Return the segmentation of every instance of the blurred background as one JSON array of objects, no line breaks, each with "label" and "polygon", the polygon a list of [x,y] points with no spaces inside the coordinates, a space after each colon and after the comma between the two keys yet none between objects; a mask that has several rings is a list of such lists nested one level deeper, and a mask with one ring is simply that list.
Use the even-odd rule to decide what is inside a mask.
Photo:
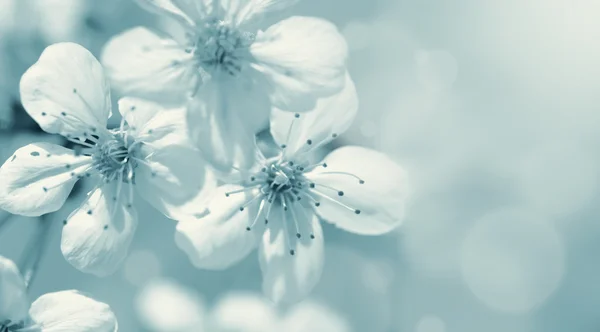
[{"label": "blurred background", "polygon": [[[333,21],[346,37],[350,48],[349,70],[357,86],[361,107],[353,127],[336,144],[356,144],[383,150],[405,167],[410,175],[413,194],[404,224],[396,233],[381,237],[361,237],[325,226],[326,262],[323,277],[308,301],[332,314],[297,319],[296,331],[321,331],[302,324],[319,319],[334,319],[348,331],[399,332],[600,332],[600,287],[597,280],[600,269],[600,179],[600,113],[597,106],[600,93],[600,3],[596,0],[514,0],[492,1],[468,0],[302,0],[291,13],[321,17]],[[47,248],[32,290],[32,299],[46,292],[76,288],[89,293],[114,308],[122,331],[170,331],[151,318],[154,309],[144,308],[144,299],[175,299],[163,294],[195,294],[187,308],[198,308],[199,315],[218,315],[216,308],[230,297],[246,293],[259,302],[261,274],[254,254],[230,270],[219,272],[197,271],[173,242],[174,225],[139,199],[140,223],[129,257],[121,269],[111,277],[101,279],[78,272],[65,261],[60,252],[60,222],[81,199],[76,195],[55,216]],[[19,106],[18,83],[21,75],[37,58],[46,45],[60,41],[76,41],[97,55],[109,37],[136,24],[159,27],[165,24],[127,0],[0,0],[0,155],[3,161],[18,147],[28,142],[51,139],[41,132]],[[36,226],[36,219],[13,217],[0,233],[0,254],[18,260]],[[247,319],[255,305],[247,305],[234,312]],[[286,318],[294,308],[273,309],[276,316]],[[155,293],[148,287],[163,279],[162,287]]]}]

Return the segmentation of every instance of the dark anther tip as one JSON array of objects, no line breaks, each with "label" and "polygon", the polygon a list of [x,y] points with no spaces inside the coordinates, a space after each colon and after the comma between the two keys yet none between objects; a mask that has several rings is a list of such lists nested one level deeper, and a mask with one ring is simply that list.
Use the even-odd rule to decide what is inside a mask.
[{"label": "dark anther tip", "polygon": [[268,224],[268,219],[265,219],[265,224]]},{"label": "dark anther tip", "polygon": [[293,255],[291,256],[295,255],[295,252],[292,248],[290,251],[290,255]]},{"label": "dark anther tip", "polygon": [[316,202],[315,205],[317,207],[319,207],[321,205],[320,202]]},{"label": "dark anther tip", "polygon": [[315,184],[314,183],[310,183],[309,187],[310,185],[310,188],[315,188]]},{"label": "dark anther tip", "polygon": [[364,180],[360,180],[359,183],[359,184],[363,184],[366,182]]},{"label": "dark anther tip", "polygon": [[228,197],[231,195],[229,193],[225,193],[225,196]]},{"label": "dark anther tip", "polygon": [[324,162],[322,166],[325,168],[329,166],[325,163]]},{"label": "dark anther tip", "polygon": [[356,211],[355,209],[355,214],[357,214],[357,215],[361,213],[361,211],[357,209]]},{"label": "dark anther tip", "polygon": [[345,195],[344,194],[344,192],[342,191],[338,191],[338,195],[341,196]]},{"label": "dark anther tip", "polygon": [[106,230],[108,229],[108,225],[104,225],[103,229]]},{"label": "dark anther tip", "polygon": [[280,147],[283,149],[285,149],[287,146],[284,144],[283,143]]},{"label": "dark anther tip", "polygon": [[240,207],[240,209],[238,210],[243,211],[244,209],[244,207]]},{"label": "dark anther tip", "polygon": [[311,234],[310,237],[311,239],[315,239],[315,235],[313,234]]},{"label": "dark anther tip", "polygon": [[251,181],[255,181],[255,177],[254,176],[250,178]]},{"label": "dark anther tip", "polygon": [[92,215],[92,210],[88,210],[87,213],[88,215]]},{"label": "dark anther tip", "polygon": [[297,233],[296,236],[299,240],[301,238],[301,234],[299,233]]},{"label": "dark anther tip", "polygon": [[295,115],[295,118],[299,118],[300,116],[300,114],[299,113],[295,113],[294,117]]},{"label": "dark anther tip", "polygon": [[312,143],[312,140],[310,139],[309,139],[305,142],[309,145],[313,144]]},{"label": "dark anther tip", "polygon": [[66,225],[67,224],[67,220],[63,220],[63,225]]},{"label": "dark anther tip", "polygon": [[246,230],[249,231],[252,229],[250,227],[246,227]]}]

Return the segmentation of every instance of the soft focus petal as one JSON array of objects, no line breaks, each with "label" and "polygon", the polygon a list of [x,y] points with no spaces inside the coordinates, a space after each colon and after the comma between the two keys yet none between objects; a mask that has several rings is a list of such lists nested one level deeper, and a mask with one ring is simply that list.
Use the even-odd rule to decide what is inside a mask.
[{"label": "soft focus petal", "polygon": [[276,329],[279,318],[272,304],[268,302],[261,296],[249,293],[231,293],[219,300],[212,314],[211,331],[233,331],[256,332],[264,332],[277,331]]},{"label": "soft focus petal", "polygon": [[305,301],[293,307],[284,319],[279,329],[280,331],[293,332],[316,331],[339,332],[350,332],[351,330],[350,326],[344,319],[327,307],[317,303],[309,301]]},{"label": "soft focus petal", "polygon": [[137,3],[144,8],[151,11],[166,15],[175,19],[187,27],[193,27],[198,22],[207,17],[211,9],[210,2],[213,0],[136,0]]},{"label": "soft focus petal", "polygon": [[91,158],[84,156],[76,156],[72,150],[50,143],[41,142],[27,145],[16,151],[3,165],[0,169],[0,208],[15,214],[30,216],[37,216],[56,211],[61,208],[69,195],[79,175],[84,173],[91,164]]},{"label": "soft focus petal", "polygon": [[262,17],[266,14],[276,11],[282,10],[295,4],[300,0],[219,0],[225,12],[225,19],[237,26],[248,24]]},{"label": "soft focus petal", "polygon": [[217,186],[217,179],[211,170],[207,169],[205,162],[197,151],[188,147],[172,145],[154,152],[144,163],[139,165],[136,171],[136,186],[138,193],[169,218],[178,219],[185,215],[202,215],[207,208],[208,199],[213,193]]},{"label": "soft focus petal", "polygon": [[250,48],[251,53],[255,58],[254,68],[266,75],[271,83],[271,98],[275,106],[281,109],[289,111],[302,111],[314,108],[317,98],[327,96],[338,92],[343,88],[345,80],[345,62],[347,54],[347,47],[344,39],[333,24],[321,19],[306,17],[291,17],[272,26],[263,33],[258,34],[255,41]]},{"label": "soft focus petal", "polygon": [[209,214],[202,218],[191,217],[180,221],[177,226],[175,240],[179,248],[185,251],[192,262],[198,268],[219,270],[224,269],[238,262],[247,256],[255,247],[257,243],[257,236],[255,231],[248,231],[247,228],[251,223],[256,215],[256,204],[249,206],[242,211],[239,209],[251,198],[243,193],[233,194],[228,197],[224,193],[242,189],[240,186],[226,185],[220,187],[215,191],[213,200],[209,203]]},{"label": "soft focus petal", "polygon": [[[291,303],[299,301],[308,295],[320,278],[323,266],[324,248],[324,241],[321,227],[317,217],[308,209],[295,205],[295,208],[288,210],[286,219],[282,219],[284,211],[281,207],[274,208],[273,215],[281,219],[270,218],[268,227],[263,236],[259,251],[259,261],[263,276],[263,282],[262,286],[264,293],[276,303]],[[290,217],[293,210],[298,223],[301,238],[297,238],[294,223]],[[309,235],[314,234],[314,239]],[[291,255],[290,250],[295,252]]]},{"label": "soft focus petal", "polygon": [[255,156],[255,133],[267,124],[270,108],[267,96],[254,84],[247,82],[237,82],[231,81],[231,85],[220,82],[212,82],[202,87],[198,94],[191,103],[188,110],[188,121],[191,138],[202,152],[207,161],[217,170],[226,173],[230,172],[234,165],[244,170],[253,165]]},{"label": "soft focus petal", "polygon": [[30,315],[32,319],[40,328],[40,332],[116,332],[118,329],[117,321],[115,316],[108,305],[89,298],[74,290],[44,294],[32,304],[30,311]]},{"label": "soft focus petal", "polygon": [[306,152],[317,146],[321,146],[330,141],[347,130],[353,122],[358,110],[358,100],[354,84],[347,73],[345,87],[341,92],[330,97],[320,99],[317,103],[316,108],[309,112],[294,114],[276,109],[272,111],[271,120],[271,132],[276,142],[281,146],[285,146],[285,155],[290,157],[302,152]]},{"label": "soft focus petal", "polygon": [[20,83],[21,99],[24,107],[30,116],[48,133],[57,133],[67,137],[80,137],[106,128],[107,120],[111,113],[110,87],[100,64],[90,52],[78,44],[70,43],[59,43],[47,47],[41,55],[38,61],[23,75]]},{"label": "soft focus petal", "polygon": [[117,184],[109,183],[93,191],[86,202],[68,218],[62,232],[61,250],[65,258],[75,267],[83,272],[89,273],[99,276],[105,276],[114,272],[126,256],[137,225],[137,214],[128,200],[130,190],[134,190],[128,185],[123,183],[120,194],[117,193]]},{"label": "soft focus petal", "polygon": [[[383,153],[357,146],[346,146],[333,151],[325,158],[326,168],[320,167],[306,176],[316,184],[315,190],[323,193],[347,206],[343,206],[325,198],[320,199],[322,205],[315,210],[324,219],[349,232],[366,235],[377,235],[389,232],[401,224],[405,211],[405,206],[409,191],[406,173],[401,167]],[[337,191],[343,191],[343,196],[338,196]],[[354,177],[347,174],[353,174],[359,178]],[[363,185],[358,178],[364,180]],[[358,215],[355,210],[361,210]]]},{"label": "soft focus petal", "polygon": [[159,36],[146,28],[136,27],[113,37],[104,47],[101,58],[102,63],[106,69],[109,78],[114,88],[124,95],[141,97],[165,103],[179,104],[183,103],[194,86],[198,76],[196,71],[190,64],[191,55],[187,53],[172,39]]},{"label": "soft focus petal", "polygon": [[14,322],[18,322],[24,320],[27,316],[27,312],[29,308],[29,302],[27,298],[27,289],[20,273],[16,265],[10,260],[4,257],[0,256],[0,322],[7,320]]},{"label": "soft focus petal", "polygon": [[200,332],[204,331],[203,326],[205,318],[205,309],[201,300],[194,290],[182,286],[171,280],[164,279],[153,281],[146,285],[136,299],[136,310],[142,323],[151,331],[164,332],[190,332],[188,331]]}]

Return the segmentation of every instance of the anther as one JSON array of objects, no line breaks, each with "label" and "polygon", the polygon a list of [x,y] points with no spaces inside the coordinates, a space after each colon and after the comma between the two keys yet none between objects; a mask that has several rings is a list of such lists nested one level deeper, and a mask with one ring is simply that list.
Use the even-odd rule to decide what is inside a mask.
[{"label": "anther", "polygon": [[292,249],[290,249],[289,253],[290,251],[290,255],[293,255],[291,256],[295,255],[295,251]]},{"label": "anther", "polygon": [[301,238],[301,234],[299,233],[297,233],[296,236],[299,240]]},{"label": "anther", "polygon": [[309,139],[305,142],[309,145],[313,144],[312,143],[312,140],[310,139]]},{"label": "anther", "polygon": [[338,191],[338,196],[343,196],[344,194],[344,192],[342,191]]},{"label": "anther", "polygon": [[300,116],[300,114],[299,113],[295,113],[294,117],[295,115],[295,118],[299,118]]},{"label": "anther", "polygon": [[355,209],[355,214],[357,214],[357,215],[361,213],[361,211],[357,209],[356,211]]}]

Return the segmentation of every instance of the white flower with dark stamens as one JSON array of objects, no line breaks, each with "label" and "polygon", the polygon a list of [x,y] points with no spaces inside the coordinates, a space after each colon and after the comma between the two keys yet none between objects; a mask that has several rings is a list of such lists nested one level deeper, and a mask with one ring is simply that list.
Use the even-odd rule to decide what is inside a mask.
[{"label": "white flower with dark stamens", "polygon": [[188,118],[192,137],[208,159],[217,169],[228,172],[233,165],[250,166],[255,158],[253,151],[255,133],[266,127],[270,111],[273,106],[285,111],[300,112],[312,109],[319,98],[336,94],[343,88],[347,50],[345,41],[334,25],[321,19],[306,17],[291,17],[262,30],[261,20],[265,15],[282,10],[294,4],[298,0],[138,0],[144,7],[176,19],[186,31],[186,39],[177,41],[140,27],[127,31],[109,41],[102,55],[102,60],[114,85],[124,94],[156,99],[162,102],[187,103],[191,95]]},{"label": "white flower with dark stamens", "polygon": [[402,168],[383,154],[363,147],[347,146],[333,151],[320,162],[311,164],[307,157],[310,152],[334,139],[349,127],[357,111],[358,102],[352,81],[348,77],[344,90],[336,96],[320,100],[312,112],[296,114],[274,110],[271,119],[271,133],[281,148],[278,156],[261,160],[259,166],[250,170],[242,183],[219,187],[215,198],[209,205],[210,214],[201,219],[187,218],[178,224],[176,238],[177,245],[185,251],[198,268],[223,269],[239,261],[258,246],[260,264],[263,274],[263,290],[273,300],[279,302],[297,301],[305,296],[319,279],[323,262],[323,234],[319,219],[330,222],[349,232],[366,235],[377,235],[389,232],[399,225],[402,220],[407,193],[406,175]]},{"label": "white flower with dark stamens", "polygon": [[108,305],[96,301],[73,290],[44,294],[32,303],[28,301],[25,283],[16,266],[11,260],[0,256],[0,332],[61,332],[65,331],[76,332],[115,332],[119,329],[116,318]]},{"label": "white flower with dark stamens", "polygon": [[184,109],[166,110],[153,103],[138,99],[124,98],[119,101],[119,110],[123,117],[120,128],[110,130],[105,127],[111,112],[109,87],[101,66],[91,53],[77,44],[62,43],[50,46],[43,52],[38,61],[23,76],[21,83],[21,97],[25,108],[31,117],[48,133],[60,134],[77,145],[74,150],[50,143],[33,143],[19,149],[0,167],[0,207],[14,214],[37,216],[55,211],[62,207],[75,183],[82,178],[89,178],[95,185],[81,206],[65,220],[61,248],[66,259],[74,266],[82,271],[102,276],[113,272],[124,258],[137,225],[137,214],[133,207],[135,191],[167,216],[175,218],[193,198],[201,198],[204,192],[201,188],[209,190],[216,184],[213,176],[204,170],[202,159],[187,141]]}]

